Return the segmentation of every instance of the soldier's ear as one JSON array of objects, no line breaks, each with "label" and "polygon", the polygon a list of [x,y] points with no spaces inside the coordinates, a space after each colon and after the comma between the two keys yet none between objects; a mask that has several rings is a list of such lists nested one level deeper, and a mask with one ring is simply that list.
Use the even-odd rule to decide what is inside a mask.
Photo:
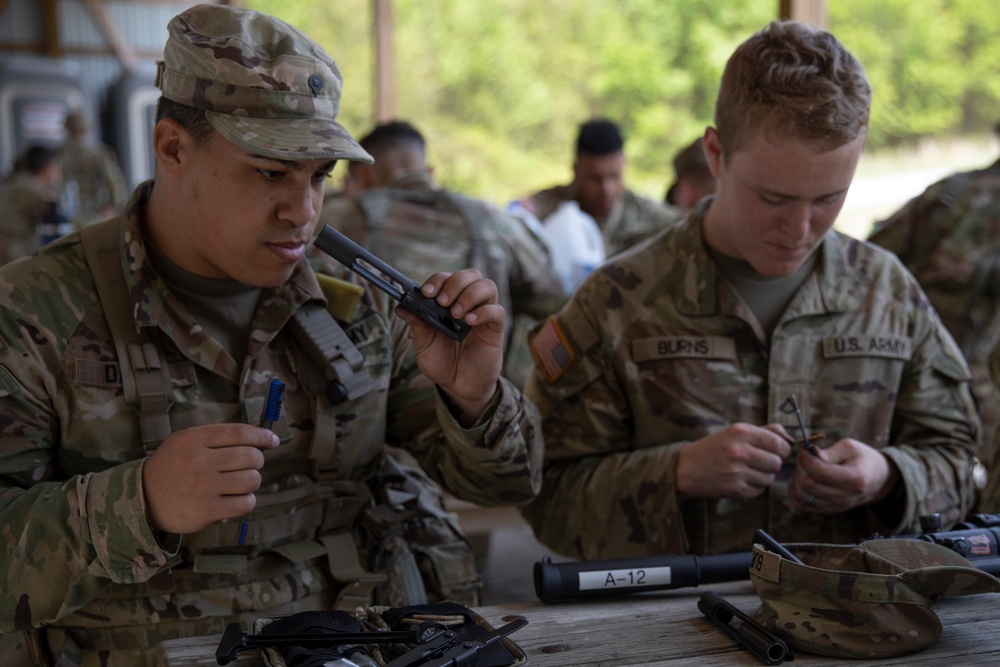
[{"label": "soldier's ear", "polygon": [[373,166],[365,163],[358,163],[354,172],[356,180],[360,190],[366,190],[375,187],[375,182],[376,180]]},{"label": "soldier's ear", "polygon": [[718,132],[714,127],[707,127],[703,136],[703,148],[708,165],[713,176],[718,179],[723,159],[721,144]]},{"label": "soldier's ear", "polygon": [[172,118],[164,118],[159,121],[154,128],[153,139],[153,150],[158,166],[166,172],[175,175],[179,173],[186,154],[187,146],[193,142],[187,131]]}]

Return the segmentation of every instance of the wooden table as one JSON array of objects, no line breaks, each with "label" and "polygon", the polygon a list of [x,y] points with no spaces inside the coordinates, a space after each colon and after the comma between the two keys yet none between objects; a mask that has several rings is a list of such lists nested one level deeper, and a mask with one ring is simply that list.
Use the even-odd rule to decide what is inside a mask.
[{"label": "wooden table", "polygon": [[[475,610],[497,628],[515,616],[525,616],[530,623],[510,636],[528,655],[528,665],[541,667],[654,666],[672,667],[755,666],[764,664],[704,617],[696,606],[701,593],[711,589],[750,615],[760,603],[749,582],[732,582],[724,584],[654,592],[638,595],[574,601],[547,605],[538,602],[482,607]],[[1000,593],[941,599],[933,608],[945,627],[941,639],[933,646],[919,653],[877,660],[879,667],[894,665],[925,665],[1000,664]],[[160,667],[216,666],[214,655],[221,636],[215,636],[165,641],[159,645]],[[797,652],[790,667],[817,665],[856,665],[864,661],[827,658]],[[246,651],[230,666],[257,667],[264,665],[256,651]]]}]

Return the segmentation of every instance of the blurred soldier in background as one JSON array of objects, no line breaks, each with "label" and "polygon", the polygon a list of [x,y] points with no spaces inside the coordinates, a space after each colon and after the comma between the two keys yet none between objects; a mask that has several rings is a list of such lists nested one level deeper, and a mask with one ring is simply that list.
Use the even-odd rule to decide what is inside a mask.
[{"label": "blurred soldier in background", "polygon": [[607,257],[611,257],[641,240],[678,222],[682,213],[674,207],[644,198],[627,189],[624,183],[625,160],[623,139],[617,124],[604,119],[589,121],[581,125],[576,144],[576,152],[573,168],[574,180],[569,184],[550,188],[536,193],[521,201],[521,205],[543,223],[564,201],[575,200],[582,211],[594,218],[601,230]]},{"label": "blurred soldier in background", "polygon": [[[972,388],[978,404],[984,428],[980,460],[989,473],[991,489],[1000,484],[996,440],[1000,415],[1000,391],[991,376],[989,357],[1000,341],[1000,164],[1000,159],[986,168],[954,174],[933,184],[886,220],[878,223],[868,240],[895,253],[915,276],[946,327],[958,343],[970,366],[973,375]],[[1000,499],[998,490],[984,494],[982,511],[1000,511]]]},{"label": "blurred soldier in background", "polygon": [[40,218],[57,199],[62,180],[62,172],[56,150],[43,146],[30,146],[16,163],[12,172],[0,190],[0,265],[29,254],[38,247],[37,224]]},{"label": "blurred soldier in background", "polygon": [[453,271],[465,267],[475,268],[498,286],[499,302],[508,313],[508,339],[505,349],[504,376],[521,387],[532,366],[526,338],[528,326],[519,326],[514,317],[523,315],[533,320],[554,313],[567,298],[546,254],[544,243],[520,220],[500,211],[495,206],[444,189],[435,182],[426,160],[424,136],[409,123],[397,121],[376,126],[359,144],[375,158],[374,164],[351,163],[348,176],[358,189],[354,196],[328,198],[321,216],[321,224],[329,224],[418,283],[436,271]]},{"label": "blurred soldier in background", "polygon": [[67,140],[60,150],[59,155],[63,170],[65,194],[64,201],[75,203],[75,210],[71,210],[71,205],[64,203],[65,212],[80,227],[118,214],[128,197],[126,181],[115,155],[110,147],[100,143],[88,145],[89,122],[83,112],[75,111],[67,115],[65,126],[67,133]]},{"label": "blurred soldier in background", "polygon": [[673,184],[668,188],[664,199],[666,204],[675,206],[684,211],[692,210],[697,202],[705,196],[715,192],[715,178],[712,174],[705,155],[703,145],[703,140],[700,136],[690,145],[678,153],[673,160],[673,165],[675,176]]}]

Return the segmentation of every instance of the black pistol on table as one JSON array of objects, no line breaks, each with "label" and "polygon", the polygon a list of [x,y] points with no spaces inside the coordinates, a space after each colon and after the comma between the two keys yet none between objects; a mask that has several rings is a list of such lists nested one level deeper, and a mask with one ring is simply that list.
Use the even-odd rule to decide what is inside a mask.
[{"label": "black pistol on table", "polygon": [[448,309],[438,304],[435,299],[423,295],[418,284],[326,224],[314,242],[315,246],[370,282],[400,303],[401,306],[416,314],[424,321],[454,340],[462,341],[471,329],[464,319],[451,317]]}]

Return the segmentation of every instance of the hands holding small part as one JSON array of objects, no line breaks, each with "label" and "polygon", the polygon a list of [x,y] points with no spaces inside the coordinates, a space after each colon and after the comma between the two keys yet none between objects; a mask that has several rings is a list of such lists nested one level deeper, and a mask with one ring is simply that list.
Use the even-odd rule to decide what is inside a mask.
[{"label": "hands holding small part", "polygon": [[506,315],[503,307],[499,305],[496,284],[483,277],[477,269],[466,269],[453,273],[437,273],[426,280],[421,287],[421,294],[435,298],[439,305],[449,308],[450,315],[456,319],[463,318],[472,328],[463,341],[456,341],[441,333],[404,308],[398,306],[395,311],[412,329],[413,343],[418,365],[422,373],[441,388],[458,411],[457,420],[465,426],[471,426],[479,417],[496,392],[503,360],[504,327]]},{"label": "hands holding small part", "polygon": [[[793,455],[793,444],[805,444],[794,440],[780,424],[769,424],[764,426],[736,423],[706,437],[689,443],[680,451],[676,471],[678,497],[680,501],[698,497],[751,499],[760,495],[772,484],[786,459]],[[878,450],[857,440],[845,437],[826,448],[813,447],[813,454],[804,446],[794,455],[795,473],[788,491],[793,503],[799,510],[824,514],[836,514],[856,507],[874,504],[886,497],[899,481],[899,473],[894,464]]]}]

